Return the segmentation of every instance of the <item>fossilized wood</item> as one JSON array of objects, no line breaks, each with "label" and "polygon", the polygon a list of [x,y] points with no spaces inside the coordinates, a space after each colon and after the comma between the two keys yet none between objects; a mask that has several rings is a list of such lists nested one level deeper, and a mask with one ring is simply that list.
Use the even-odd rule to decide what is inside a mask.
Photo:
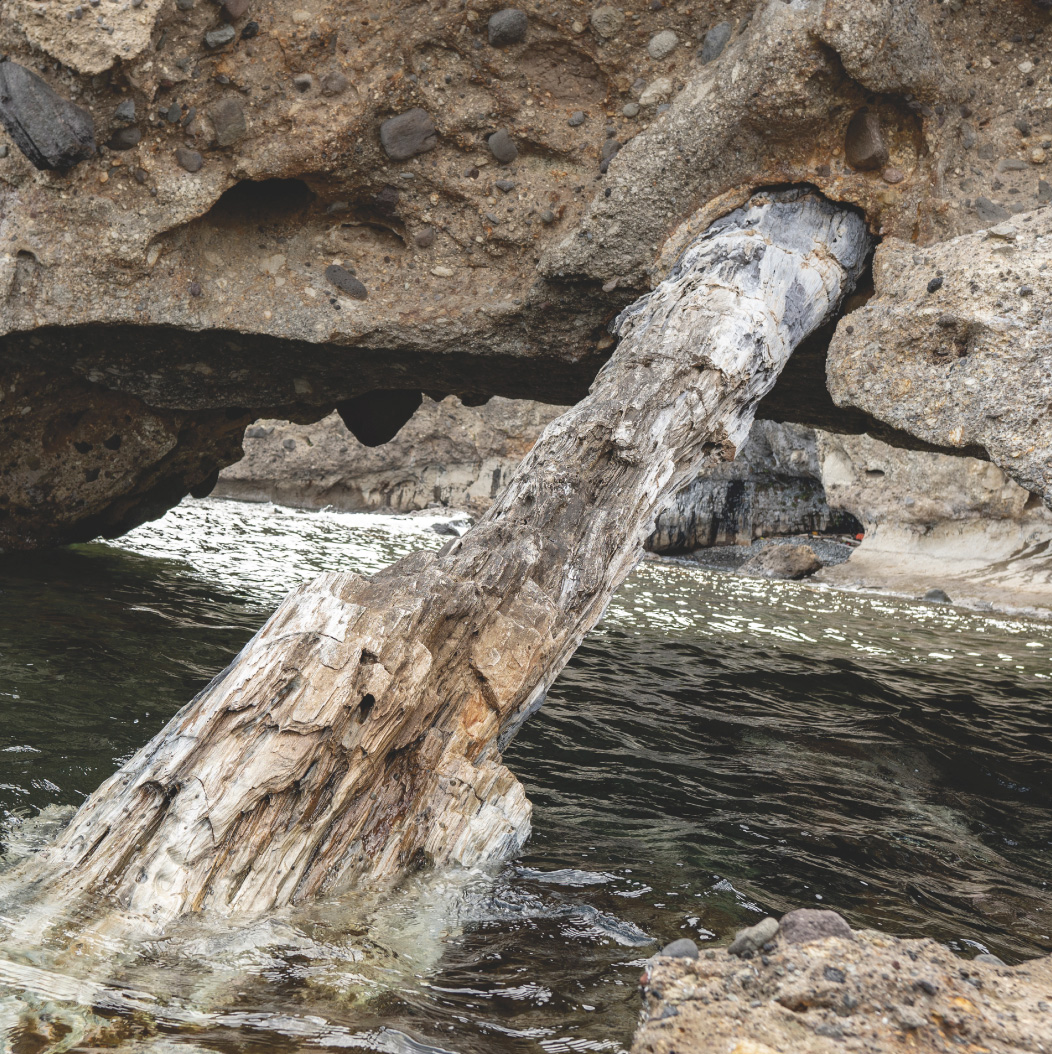
[{"label": "fossilized wood", "polygon": [[190,911],[258,911],[361,881],[389,877],[424,862],[469,864],[518,850],[530,831],[530,806],[519,783],[501,762],[500,750],[530,713],[637,561],[663,501],[697,473],[704,460],[732,458],[748,434],[756,402],[768,391],[795,345],[834,312],[861,268],[869,243],[859,217],[808,193],[758,197],[712,227],[692,245],[669,278],[623,313],[616,324],[622,342],[582,402],[549,425],[490,512],[468,533],[436,554],[418,553],[369,578],[333,572],[293,592],[229,667],[87,801],[58,842],[33,862],[26,877],[61,895],[109,892],[124,910],[161,922]]}]

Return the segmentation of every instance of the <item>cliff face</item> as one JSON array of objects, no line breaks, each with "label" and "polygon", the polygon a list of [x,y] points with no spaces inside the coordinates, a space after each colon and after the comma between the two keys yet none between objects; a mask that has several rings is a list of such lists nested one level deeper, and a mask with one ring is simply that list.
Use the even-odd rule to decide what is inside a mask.
[{"label": "cliff face", "polygon": [[[0,117],[8,131],[0,161],[0,366],[3,376],[0,546],[28,547],[124,530],[193,490],[205,491],[220,467],[238,457],[237,434],[254,418],[317,420],[358,395],[384,389],[576,401],[613,345],[606,323],[662,276],[691,235],[763,185],[807,182],[863,210],[875,234],[925,246],[999,222],[1045,201],[1047,13],[1024,0],[1005,5],[801,0],[587,9],[559,0],[500,17],[496,4],[378,0],[350,9],[335,0],[170,3],[157,0],[103,10],[7,0],[0,4]],[[931,429],[886,401],[863,396],[857,366],[831,359],[835,406],[826,391],[824,339],[801,352],[760,415],[839,428],[991,455],[1013,473],[1014,449],[973,427],[954,433],[956,387],[928,374],[913,379],[914,393],[936,392],[946,421]],[[865,351],[865,359],[893,379],[897,360]],[[877,269],[882,301],[894,294],[895,270]],[[969,249],[947,251],[966,269]]]}]

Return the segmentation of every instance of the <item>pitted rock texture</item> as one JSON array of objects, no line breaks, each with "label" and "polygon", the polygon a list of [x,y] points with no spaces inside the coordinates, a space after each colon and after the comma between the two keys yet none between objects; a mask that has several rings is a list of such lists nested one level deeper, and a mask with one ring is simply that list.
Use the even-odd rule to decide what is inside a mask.
[{"label": "pitted rock texture", "polygon": [[825,1054],[871,1051],[941,1054],[953,1050],[985,1051],[989,1054],[1038,1054],[1052,1049],[1052,958],[1037,959],[1015,966],[964,960],[933,940],[903,940],[864,929],[846,937],[830,937],[790,944],[780,934],[769,948],[742,960],[721,949],[703,950],[697,959],[654,957],[644,974],[645,1020],[635,1035],[632,1054],[683,1054],[688,1051],[724,1051],[732,1054]]},{"label": "pitted rock texture", "polygon": [[[1050,128],[1045,11],[1034,5],[923,4],[916,0],[751,0],[627,8],[552,0],[525,11],[529,30],[521,40],[491,46],[488,25],[499,4],[376,0],[350,8],[333,0],[216,4],[83,7],[82,20],[62,1],[5,0],[0,7],[0,54],[39,74],[59,96],[89,113],[103,147],[64,174],[41,174],[14,143],[0,159],[0,371],[22,368],[30,331],[40,340],[29,361],[161,410],[234,412],[317,420],[341,401],[383,387],[575,402],[610,352],[609,320],[666,273],[688,238],[764,184],[807,182],[864,210],[873,232],[926,244],[973,229],[1052,198],[1042,174]],[[822,380],[825,347],[818,347],[781,406],[782,418],[859,431],[873,419],[829,403]],[[855,171],[844,157],[847,126],[863,106],[873,115],[888,153],[887,167]],[[380,141],[383,122],[417,110],[434,126],[402,160],[393,160]],[[333,264],[351,272],[369,292],[363,301],[333,290],[322,276]],[[489,146],[501,129],[514,146],[515,158],[501,166]],[[669,33],[677,46],[655,59],[647,45]],[[70,449],[68,486],[83,469]],[[30,507],[28,494],[12,490],[7,503]],[[71,511],[68,537],[81,536]],[[53,411],[34,398],[34,414]]]},{"label": "pitted rock texture", "polygon": [[874,264],[875,297],[841,321],[829,351],[828,385],[838,404],[857,406],[890,425],[939,446],[988,457],[1026,490],[1052,499],[1052,419],[1046,411],[1052,401],[1052,358],[1049,354],[1051,279],[1047,264],[1052,247],[1052,212],[1042,210],[1018,215],[1014,220],[924,249],[891,239],[879,247]]}]

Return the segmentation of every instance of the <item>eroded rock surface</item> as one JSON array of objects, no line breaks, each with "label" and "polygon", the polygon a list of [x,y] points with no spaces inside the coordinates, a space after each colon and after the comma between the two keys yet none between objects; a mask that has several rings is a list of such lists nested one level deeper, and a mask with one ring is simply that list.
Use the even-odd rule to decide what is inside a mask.
[{"label": "eroded rock surface", "polygon": [[632,1054],[681,1054],[686,1051],[724,1051],[736,1054],[827,1054],[846,1051],[908,1051],[924,1054],[954,1050],[983,1050],[993,1054],[1035,1054],[1052,1049],[1052,959],[1044,958],[1009,967],[996,961],[965,961],[934,940],[904,940],[865,929],[846,936],[821,936],[828,928],[814,926],[803,936],[799,925],[787,934],[785,925],[772,941],[743,960],[723,949],[705,949],[697,957],[655,956],[644,973],[645,1020],[636,1035]]}]

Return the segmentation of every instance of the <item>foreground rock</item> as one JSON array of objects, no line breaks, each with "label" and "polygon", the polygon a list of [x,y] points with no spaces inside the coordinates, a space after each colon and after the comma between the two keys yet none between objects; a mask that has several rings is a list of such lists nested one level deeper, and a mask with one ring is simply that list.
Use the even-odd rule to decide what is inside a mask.
[{"label": "foreground rock", "polygon": [[[703,950],[696,958],[655,956],[644,974],[645,1020],[636,1034],[632,1054],[685,1054],[690,1051],[736,1054],[832,1054],[839,1051],[897,1051],[936,1054],[957,1050],[984,1051],[988,1054],[1036,1054],[1052,1050],[1052,959],[1046,958],[1011,967],[992,961],[965,961],[933,940],[903,940],[867,930],[853,932],[832,912],[792,912],[783,919],[778,934],[744,959],[720,949]],[[793,920],[803,914],[834,918]]]}]

